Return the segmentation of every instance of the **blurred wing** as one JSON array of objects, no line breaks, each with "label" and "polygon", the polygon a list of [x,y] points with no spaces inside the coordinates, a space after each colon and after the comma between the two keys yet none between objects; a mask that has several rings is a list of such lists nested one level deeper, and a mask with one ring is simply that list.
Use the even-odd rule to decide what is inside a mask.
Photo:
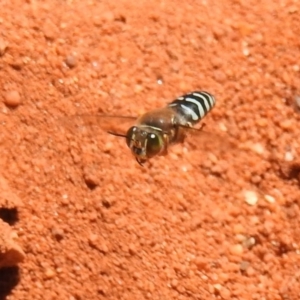
[{"label": "blurred wing", "polygon": [[186,142],[193,148],[208,152],[226,152],[233,149],[239,149],[234,142],[230,140],[229,136],[225,134],[221,133],[212,132],[201,129],[190,127],[185,127],[187,136]]},{"label": "blurred wing", "polygon": [[98,115],[74,115],[76,116],[66,117],[62,118],[62,125],[74,133],[79,131],[82,132],[89,132],[96,136],[100,131],[108,132],[108,131],[121,134],[126,134],[127,130],[133,125],[137,117],[127,116]]}]

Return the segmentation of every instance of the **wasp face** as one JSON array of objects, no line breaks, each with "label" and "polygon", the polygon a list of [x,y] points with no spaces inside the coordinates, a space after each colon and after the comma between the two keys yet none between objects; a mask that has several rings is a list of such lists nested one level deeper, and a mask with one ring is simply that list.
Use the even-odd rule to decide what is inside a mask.
[{"label": "wasp face", "polygon": [[152,157],[160,153],[164,147],[163,138],[161,132],[153,128],[149,127],[141,128],[137,126],[132,126],[127,132],[126,137],[126,141],[128,146],[131,150],[132,154],[136,157],[137,161],[141,164],[145,162]]}]

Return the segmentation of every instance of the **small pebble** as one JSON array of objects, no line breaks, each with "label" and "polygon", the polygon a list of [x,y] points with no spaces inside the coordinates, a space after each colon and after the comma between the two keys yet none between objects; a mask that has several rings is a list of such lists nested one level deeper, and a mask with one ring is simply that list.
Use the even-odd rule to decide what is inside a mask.
[{"label": "small pebble", "polygon": [[220,284],[215,284],[213,285],[215,292],[218,292],[222,289],[222,285]]},{"label": "small pebble", "polygon": [[23,60],[20,58],[16,58],[18,59],[15,59],[10,62],[10,66],[16,70],[20,71],[23,68],[24,64]]},{"label": "small pebble", "polygon": [[113,201],[109,199],[105,198],[103,198],[101,202],[104,207],[108,209],[109,208],[113,205]]},{"label": "small pebble", "polygon": [[44,24],[44,28],[42,30],[44,35],[47,40],[53,41],[59,34],[58,30],[55,25],[49,22],[47,22]]},{"label": "small pebble", "polygon": [[243,47],[242,52],[244,56],[249,56],[250,54],[250,52],[248,48],[244,48]]},{"label": "small pebble", "polygon": [[68,205],[70,201],[68,197],[68,195],[63,195],[61,202],[63,205]]},{"label": "small pebble", "polygon": [[275,202],[275,198],[269,195],[265,195],[264,197],[266,201],[270,203],[274,203]]},{"label": "small pebble", "polygon": [[243,253],[243,246],[239,244],[234,245],[230,246],[229,250],[231,254],[237,256],[241,256]]},{"label": "small pebble", "polygon": [[[114,21],[115,20],[115,16],[113,12],[111,11],[105,11],[107,12],[103,12],[102,15],[101,13],[102,19],[104,22],[105,23],[109,23]],[[102,26],[102,23],[101,24]]]},{"label": "small pebble", "polygon": [[220,83],[224,83],[226,81],[227,77],[225,73],[220,70],[214,70],[213,75],[213,76],[216,81]]},{"label": "small pebble", "polygon": [[245,248],[249,248],[253,247],[256,243],[256,241],[254,237],[249,237],[248,239],[244,240],[243,245]]},{"label": "small pebble", "polygon": [[226,299],[231,299],[231,294],[230,290],[224,287],[219,291],[219,293],[220,295],[222,299],[228,300]]},{"label": "small pebble", "polygon": [[134,255],[138,252],[137,247],[133,244],[129,244],[128,246],[128,250],[130,255]]},{"label": "small pebble", "polygon": [[163,83],[163,81],[160,77],[158,80],[157,78],[157,83],[158,85],[162,85]]},{"label": "small pebble", "polygon": [[230,280],[230,273],[226,272],[227,273],[220,273],[219,272],[218,277],[221,282],[228,282],[226,281]]},{"label": "small pebble", "polygon": [[215,289],[214,286],[209,284],[208,286],[208,290],[210,294],[214,294],[215,293]]},{"label": "small pebble", "polygon": [[246,261],[242,261],[240,264],[240,270],[242,271],[246,271],[248,268],[250,264],[250,263]]},{"label": "small pebble", "polygon": [[251,177],[251,182],[255,184],[258,184],[262,181],[262,177],[258,175],[255,175]]},{"label": "small pebble", "polygon": [[111,142],[106,142],[103,147],[102,150],[104,153],[110,153],[114,148],[114,144]]},{"label": "small pebble", "polygon": [[45,271],[45,275],[46,279],[50,279],[54,277],[55,275],[55,271],[50,268],[47,268]]},{"label": "small pebble", "polygon": [[288,12],[291,14],[297,13],[298,11],[298,7],[295,5],[293,5],[288,8]]},{"label": "small pebble", "polygon": [[204,258],[200,256],[195,259],[195,264],[197,268],[199,271],[203,271],[203,270],[207,269],[207,265],[208,265],[207,259]]},{"label": "small pebble", "polygon": [[21,103],[21,97],[18,91],[14,90],[12,91],[6,92],[4,96],[4,102],[7,106],[16,107],[20,105]]},{"label": "small pebble", "polygon": [[63,229],[58,228],[54,227],[56,228],[52,228],[52,234],[56,239],[57,240],[59,241],[63,239],[64,237],[64,233]]},{"label": "small pebble", "polygon": [[[296,64],[292,66],[292,68],[295,72],[299,72],[300,70],[300,66]],[[296,99],[296,102],[298,97],[299,105],[300,107],[300,97],[298,96],[296,96],[295,101]]]},{"label": "small pebble", "polygon": [[177,288],[178,284],[178,280],[174,279],[171,281],[171,287],[175,289]]},{"label": "small pebble", "polygon": [[268,123],[269,123],[268,119],[264,118],[260,118],[256,120],[256,125],[257,125],[264,128],[267,127]]},{"label": "small pebble", "polygon": [[236,234],[241,234],[245,232],[245,229],[243,225],[241,224],[235,224],[233,227],[233,232]]},{"label": "small pebble", "polygon": [[252,146],[252,151],[256,153],[261,155],[262,154],[265,152],[265,149],[263,145],[259,143],[254,143]]},{"label": "small pebble", "polygon": [[281,122],[279,123],[281,124],[279,124],[281,128],[287,130],[291,130],[293,127],[293,121],[292,119],[289,119],[285,120]]},{"label": "small pebble", "polygon": [[75,56],[71,55],[68,55],[65,60],[66,65],[70,68],[74,68],[77,64],[77,60]]},{"label": "small pebble", "polygon": [[83,176],[84,178],[84,180],[88,188],[92,190],[96,188],[99,184],[99,181],[95,173],[94,175],[93,172],[89,172],[89,170],[85,170],[85,172]]},{"label": "small pebble", "polygon": [[290,151],[288,151],[285,153],[284,160],[290,162],[294,160],[294,156],[292,152]]},{"label": "small pebble", "polygon": [[252,191],[247,190],[249,191],[244,191],[244,195],[246,203],[252,206],[256,205],[258,201],[258,198],[256,192]]},{"label": "small pebble", "polygon": [[90,234],[90,237],[89,235],[88,241],[90,245],[91,246],[95,247],[97,244],[98,239],[98,235],[94,234]]},{"label": "small pebble", "polygon": [[144,89],[144,88],[141,84],[137,84],[134,86],[134,90],[135,94],[137,94],[141,93]]},{"label": "small pebble", "polygon": [[89,215],[89,219],[91,222],[95,222],[98,218],[98,216],[97,212],[91,212]]},{"label": "small pebble", "polygon": [[246,238],[245,235],[241,234],[236,234],[235,236],[235,240],[239,243],[244,242]]},{"label": "small pebble", "polygon": [[251,151],[260,155],[263,155],[265,153],[265,149],[263,145],[259,143],[245,142],[246,143],[241,143],[239,147],[242,149],[248,150],[252,150]]},{"label": "small pebble", "polygon": [[106,240],[104,239],[103,239],[96,234],[90,234],[90,236],[88,238],[88,242],[90,246],[97,249],[103,253],[108,253],[109,251],[109,246]]},{"label": "small pebble", "polygon": [[219,123],[219,129],[224,132],[227,132],[228,130],[228,129],[224,123]]},{"label": "small pebble", "polygon": [[256,273],[254,268],[250,266],[246,269],[246,273],[248,277],[251,277],[255,275],[255,273]]}]

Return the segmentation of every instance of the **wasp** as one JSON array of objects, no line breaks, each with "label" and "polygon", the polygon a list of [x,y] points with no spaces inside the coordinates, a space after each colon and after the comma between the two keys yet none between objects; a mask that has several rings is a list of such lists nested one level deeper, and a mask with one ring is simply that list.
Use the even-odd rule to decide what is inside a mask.
[{"label": "wasp", "polygon": [[142,165],[148,160],[156,156],[167,155],[169,146],[176,144],[182,143],[190,130],[200,130],[203,128],[197,129],[193,127],[200,122],[215,105],[216,102],[214,96],[207,92],[203,91],[196,91],[181,96],[176,99],[163,108],[155,109],[144,114],[135,120],[135,124],[129,128],[126,134],[122,134],[110,131],[107,133],[117,136],[126,138],[126,142],[137,162]]},{"label": "wasp", "polygon": [[[86,121],[90,122],[94,120],[103,129],[110,128],[112,122],[126,123],[129,122],[134,125],[129,127],[126,133],[122,133],[109,130],[105,130],[110,134],[116,136],[125,138],[127,144],[136,160],[141,166],[150,159],[156,156],[162,156],[167,155],[169,147],[179,143],[183,143],[188,134],[197,134],[202,130],[203,126],[197,128],[193,127],[200,122],[212,109],[215,105],[216,101],[213,95],[205,91],[196,91],[182,95],[162,108],[155,109],[145,113],[139,117],[113,116],[108,115],[86,116]],[[106,123],[110,124],[108,127]]]}]

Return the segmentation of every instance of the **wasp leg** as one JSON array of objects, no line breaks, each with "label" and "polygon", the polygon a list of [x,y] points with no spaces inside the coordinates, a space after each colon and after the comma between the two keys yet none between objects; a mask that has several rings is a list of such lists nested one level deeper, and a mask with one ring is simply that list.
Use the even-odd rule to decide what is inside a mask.
[{"label": "wasp leg", "polygon": [[166,156],[168,153],[169,142],[169,138],[168,134],[164,134],[163,137],[164,141],[164,145],[162,150],[159,155],[160,156]]},{"label": "wasp leg", "polygon": [[206,123],[202,123],[199,128],[199,130],[202,130],[206,125]]},{"label": "wasp leg", "polygon": [[186,137],[186,128],[192,128],[189,125],[189,124],[185,126],[185,125],[178,124],[174,129],[173,134],[172,133],[173,138],[172,139],[178,143],[183,143]]}]

